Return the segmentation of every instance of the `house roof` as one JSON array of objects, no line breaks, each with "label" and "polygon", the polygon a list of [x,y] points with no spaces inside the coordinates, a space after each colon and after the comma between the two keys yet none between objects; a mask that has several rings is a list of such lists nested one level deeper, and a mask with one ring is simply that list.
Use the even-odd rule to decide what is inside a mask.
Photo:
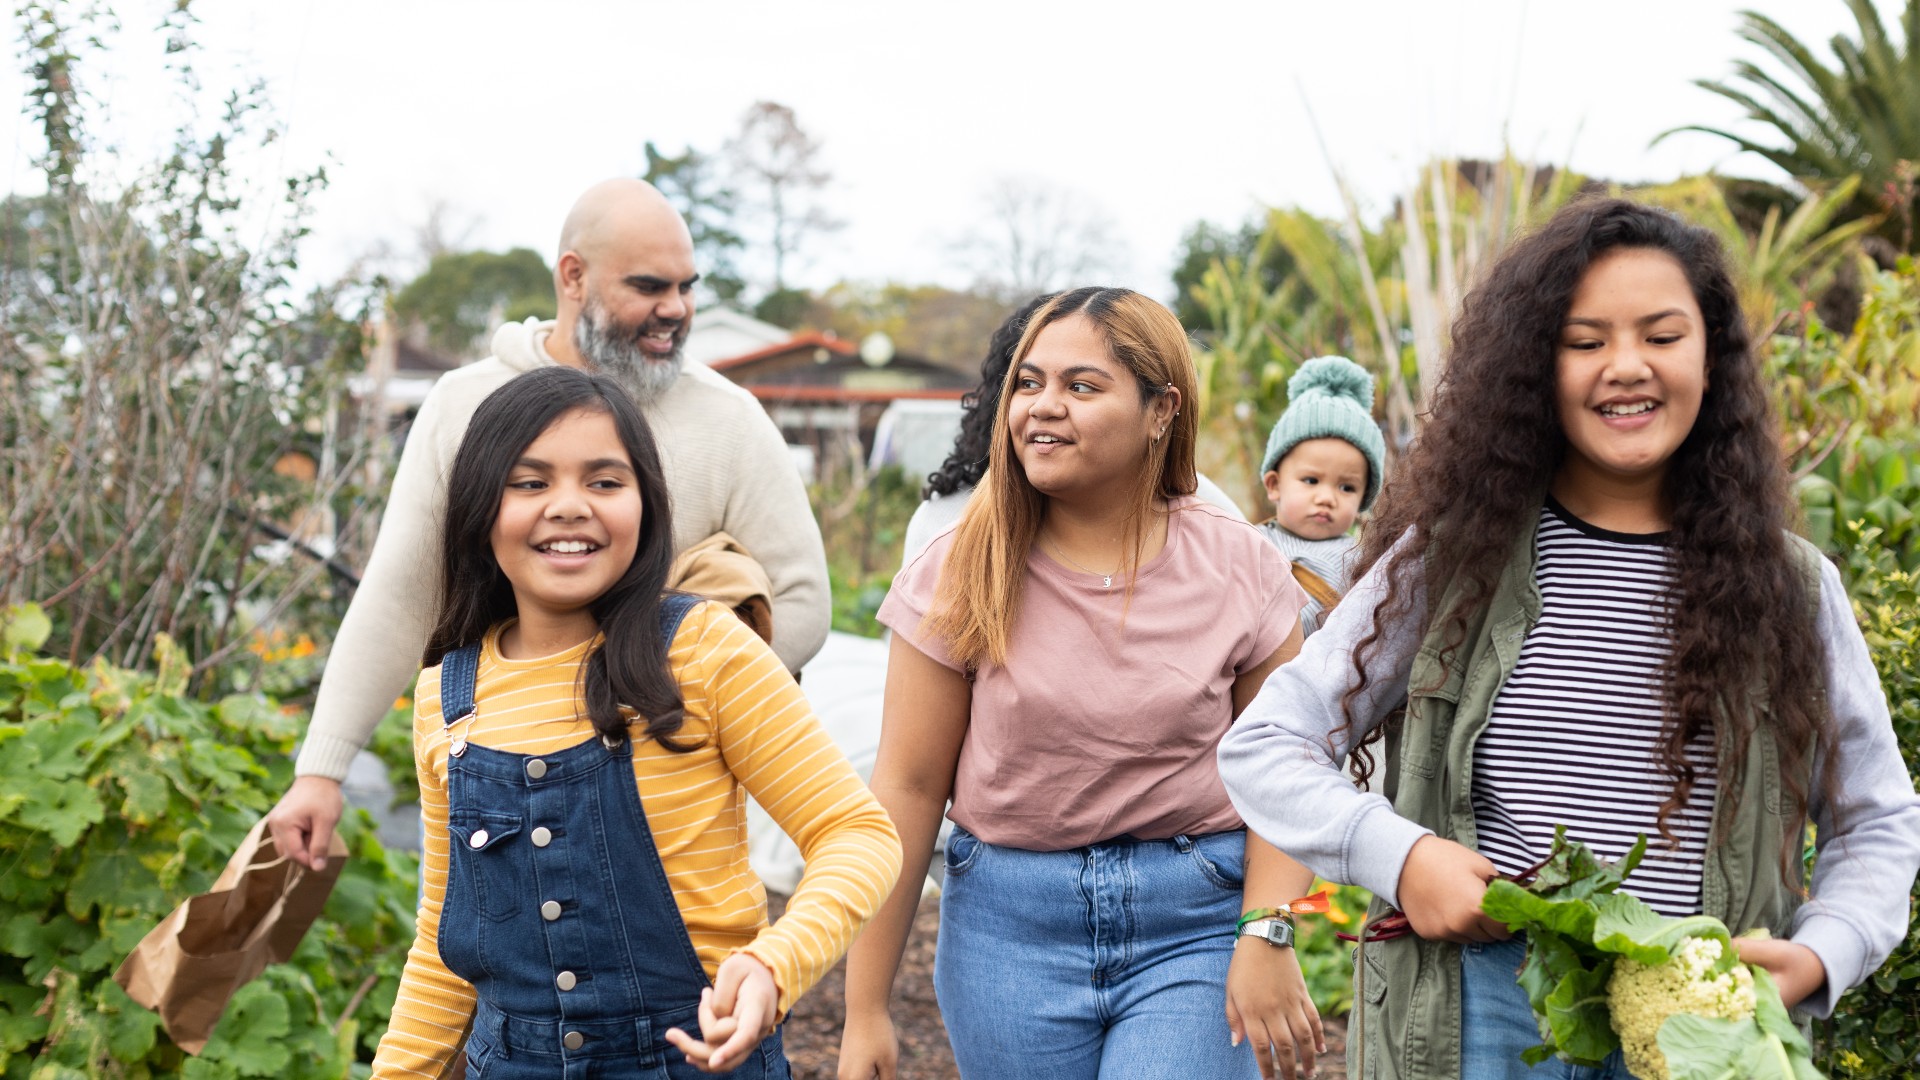
[{"label": "house roof", "polygon": [[880,366],[864,362],[856,345],[827,333],[809,332],[796,335],[784,342],[713,362],[711,366],[764,401],[794,401],[885,402],[903,399],[957,399],[973,387],[973,377],[912,355],[896,354]]}]

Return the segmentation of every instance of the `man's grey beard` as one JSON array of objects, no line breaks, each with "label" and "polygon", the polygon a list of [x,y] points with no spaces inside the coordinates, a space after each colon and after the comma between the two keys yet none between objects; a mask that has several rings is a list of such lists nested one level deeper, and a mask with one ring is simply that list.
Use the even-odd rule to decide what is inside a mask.
[{"label": "man's grey beard", "polygon": [[671,387],[680,375],[683,353],[679,343],[666,358],[657,358],[648,354],[638,346],[635,335],[623,327],[597,317],[596,304],[589,302],[577,316],[573,334],[575,347],[597,372],[610,376],[623,385],[637,402],[644,406],[656,403]]}]

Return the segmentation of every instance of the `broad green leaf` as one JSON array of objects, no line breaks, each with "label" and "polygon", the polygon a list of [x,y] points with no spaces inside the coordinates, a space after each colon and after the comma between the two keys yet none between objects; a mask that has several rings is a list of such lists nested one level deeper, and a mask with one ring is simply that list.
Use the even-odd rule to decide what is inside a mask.
[{"label": "broad green leaf", "polygon": [[1759,1033],[1751,1020],[1739,1021],[1677,1013],[1664,1020],[1657,1037],[1658,1045],[1667,1062],[1671,1080],[1762,1080],[1763,1076],[1792,1080],[1793,1073],[1754,1074],[1744,1071],[1743,1056]]},{"label": "broad green leaf", "polygon": [[24,792],[25,800],[14,813],[14,819],[26,827],[47,833],[59,847],[71,847],[88,828],[104,820],[105,808],[98,794],[83,781],[40,779],[30,782]]},{"label": "broad green leaf", "polygon": [[26,732],[15,750],[32,755],[34,774],[41,777],[63,779],[84,774],[88,764],[88,743],[98,732],[98,725],[77,717],[59,716],[28,723]]},{"label": "broad green leaf", "polygon": [[231,1064],[241,1076],[278,1077],[290,1062],[290,1053],[282,1041],[290,1029],[290,1011],[287,1001],[264,982],[256,981],[236,992],[215,1029],[203,1053],[206,1059]]},{"label": "broad green leaf", "polygon": [[1600,913],[1592,934],[1594,946],[1605,952],[1628,956],[1643,964],[1654,965],[1666,962],[1673,948],[1689,937],[1717,940],[1722,944],[1721,959],[1714,970],[1727,971],[1736,960],[1729,933],[1720,920],[1704,915],[1681,918],[1661,916],[1631,894],[1615,893],[1601,901]]},{"label": "broad green leaf", "polygon": [[159,1021],[158,1015],[133,1002],[116,982],[109,979],[102,982],[99,994],[101,1007],[109,1016],[108,1047],[115,1058],[124,1062],[139,1061],[149,1053],[156,1043]]},{"label": "broad green leaf", "polygon": [[1546,1000],[1546,1015],[1555,1043],[1566,1058],[1576,1064],[1596,1067],[1621,1044],[1611,1027],[1606,987],[1612,965],[1604,965],[1591,971],[1575,971],[1564,977]]},{"label": "broad green leaf", "polygon": [[150,758],[143,754],[125,754],[125,761],[115,769],[114,775],[125,796],[120,808],[120,813],[135,825],[148,825],[160,819],[166,812],[172,801],[173,789],[167,778],[154,768]]},{"label": "broad green leaf", "polygon": [[1791,1052],[1801,1057],[1810,1057],[1810,1046],[1784,1004],[1776,984],[1767,970],[1757,965],[1748,965],[1753,977],[1755,997],[1754,1022],[1763,1033],[1778,1040]]},{"label": "broad green leaf", "polygon": [[4,626],[0,626],[0,645],[9,656],[31,653],[41,648],[51,634],[52,622],[38,604],[28,603],[9,608],[5,617]]},{"label": "broad green leaf", "polygon": [[1509,881],[1496,880],[1490,884],[1482,902],[1482,912],[1516,930],[1542,929],[1578,940],[1591,938],[1597,914],[1596,905],[1584,898],[1552,899],[1538,895]]},{"label": "broad green leaf", "polygon": [[154,875],[140,860],[128,837],[113,835],[108,829],[91,832],[82,848],[79,863],[71,878],[65,904],[68,913],[78,919],[88,919],[96,907],[102,912],[135,907],[158,907],[166,901]]}]

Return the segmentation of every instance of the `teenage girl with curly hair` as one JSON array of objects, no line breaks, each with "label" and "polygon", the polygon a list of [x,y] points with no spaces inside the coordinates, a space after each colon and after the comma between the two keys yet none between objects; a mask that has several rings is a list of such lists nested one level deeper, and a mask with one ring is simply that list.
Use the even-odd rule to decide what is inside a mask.
[{"label": "teenage girl with curly hair", "polygon": [[[1350,1061],[1361,1077],[1568,1076],[1559,1060],[1528,1072],[1519,1054],[1538,1041],[1526,993],[1515,983],[1523,945],[1478,909],[1489,879],[1523,870],[1545,855],[1557,823],[1610,859],[1644,833],[1654,842],[1626,888],[1665,914],[1709,913],[1737,932],[1764,927],[1773,939],[1738,941],[1741,958],[1771,971],[1787,1004],[1822,1017],[1903,938],[1920,844],[1920,809],[1892,733],[1885,701],[1837,571],[1789,530],[1795,515],[1768,395],[1716,240],[1666,213],[1613,198],[1578,202],[1508,250],[1465,303],[1428,424],[1390,482],[1365,537],[1354,590],[1296,660],[1275,673],[1220,746],[1221,777],[1252,830],[1330,879],[1361,884],[1377,895],[1370,922],[1397,906],[1414,933],[1362,945]],[[1802,886],[1801,845],[1810,818],[1821,850],[1809,891]],[[1367,789],[1350,782],[1340,764],[1350,756]]]}]

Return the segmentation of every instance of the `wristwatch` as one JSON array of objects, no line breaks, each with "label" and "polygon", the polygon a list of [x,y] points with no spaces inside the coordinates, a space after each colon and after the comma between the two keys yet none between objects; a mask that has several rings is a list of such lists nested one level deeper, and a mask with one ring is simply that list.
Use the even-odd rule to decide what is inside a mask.
[{"label": "wristwatch", "polygon": [[1263,918],[1250,921],[1239,928],[1236,938],[1243,936],[1254,936],[1260,938],[1277,947],[1292,948],[1294,944],[1294,928],[1290,921],[1279,918]]}]

